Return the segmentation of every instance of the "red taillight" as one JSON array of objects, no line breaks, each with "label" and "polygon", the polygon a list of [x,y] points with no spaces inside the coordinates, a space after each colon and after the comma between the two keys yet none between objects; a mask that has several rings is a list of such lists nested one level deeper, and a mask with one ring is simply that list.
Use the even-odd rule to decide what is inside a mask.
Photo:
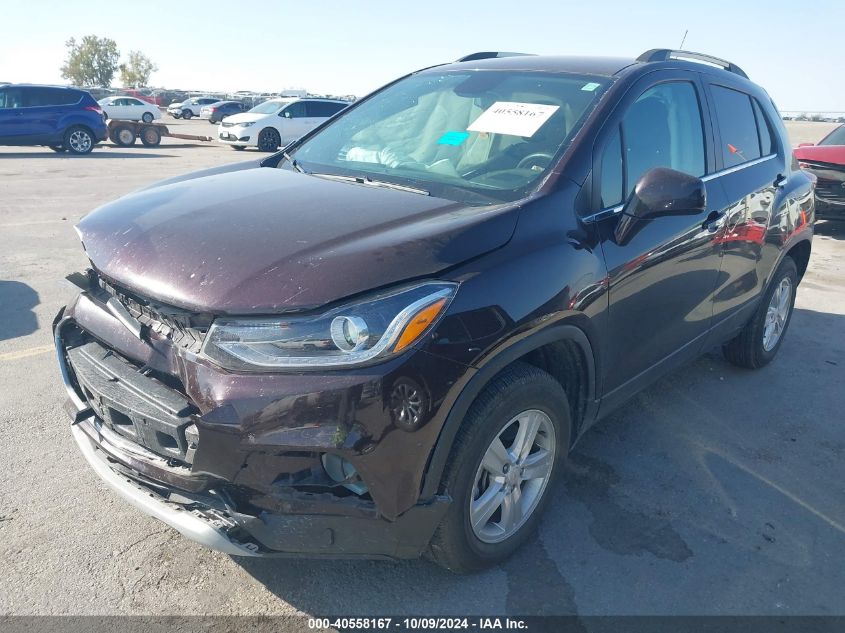
[{"label": "red taillight", "polygon": [[214,107],[212,107],[209,109],[213,112],[217,111],[218,108]]},{"label": "red taillight", "polygon": [[98,106],[93,106],[89,105],[84,107],[85,110],[97,112],[97,113],[102,114],[103,112],[102,108]]}]

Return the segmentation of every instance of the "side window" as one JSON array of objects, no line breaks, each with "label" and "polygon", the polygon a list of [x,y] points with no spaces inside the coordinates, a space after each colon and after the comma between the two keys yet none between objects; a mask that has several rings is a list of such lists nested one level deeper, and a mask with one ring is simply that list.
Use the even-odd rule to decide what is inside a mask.
[{"label": "side window", "polygon": [[759,135],[761,156],[765,156],[776,153],[777,149],[773,141],[773,136],[770,121],[763,111],[759,103],[756,99],[752,98],[752,102]]},{"label": "side window", "polygon": [[345,107],[344,104],[340,104],[326,101],[312,101],[307,103],[308,116],[326,118],[330,117]]},{"label": "side window", "polygon": [[128,105],[134,106],[138,106],[143,105],[143,104],[144,103],[137,99],[131,98],[133,99],[126,99]]},{"label": "side window", "polygon": [[282,113],[284,117],[289,118],[302,118],[308,116],[306,111],[306,107],[305,102],[301,101],[297,101],[292,103],[285,108]]},{"label": "side window", "polygon": [[0,89],[0,108],[5,109],[19,108],[22,107],[22,99],[21,90],[17,88],[8,88],[6,89]]},{"label": "side window", "polygon": [[601,207],[606,208],[620,204],[623,200],[623,190],[624,186],[622,149],[620,129],[618,125],[612,137],[606,146],[602,157],[601,168],[601,181],[600,185]]},{"label": "side window", "polygon": [[719,125],[722,146],[721,151],[725,168],[732,167],[760,157],[761,155],[757,123],[749,95],[732,89],[711,85],[716,115]]},{"label": "side window", "polygon": [[631,191],[646,172],[657,167],[671,168],[695,176],[704,176],[706,169],[702,117],[696,91],[692,83],[681,81],[660,84],[644,92],[630,108],[623,119],[622,126],[625,196]]}]

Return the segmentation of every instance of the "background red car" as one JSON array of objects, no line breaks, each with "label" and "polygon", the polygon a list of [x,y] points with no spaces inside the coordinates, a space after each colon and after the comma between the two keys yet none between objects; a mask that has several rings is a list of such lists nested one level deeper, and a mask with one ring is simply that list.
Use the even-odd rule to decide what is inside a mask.
[{"label": "background red car", "polygon": [[830,133],[817,144],[803,143],[793,152],[802,168],[814,174],[818,178],[815,190],[816,202],[816,216],[824,218],[845,220],[845,125],[841,125]]}]

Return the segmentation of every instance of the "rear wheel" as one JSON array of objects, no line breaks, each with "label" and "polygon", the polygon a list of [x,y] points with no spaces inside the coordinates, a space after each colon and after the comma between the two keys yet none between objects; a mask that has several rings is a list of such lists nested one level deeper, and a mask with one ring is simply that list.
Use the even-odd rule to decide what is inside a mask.
[{"label": "rear wheel", "polygon": [[280,135],[274,128],[265,128],[259,135],[257,143],[258,149],[265,152],[273,152],[277,150],[281,143]]},{"label": "rear wheel", "polygon": [[142,116],[142,121],[146,123],[150,123],[154,120],[154,116],[153,114],[149,112],[145,112]]},{"label": "rear wheel", "polygon": [[141,132],[141,140],[143,145],[149,147],[158,146],[161,141],[161,134],[157,128],[152,126],[144,128]]},{"label": "rear wheel", "polygon": [[444,484],[453,501],[430,543],[429,555],[440,565],[455,572],[464,573],[495,565],[514,553],[536,530],[540,517],[562,469],[569,447],[570,430],[569,403],[561,385],[546,372],[524,363],[516,363],[496,377],[471,406],[457,435],[444,476]]},{"label": "rear wheel", "polygon": [[90,153],[95,145],[95,141],[93,135],[90,130],[81,126],[75,126],[68,129],[65,133],[62,146],[71,153],[79,155]]},{"label": "rear wheel", "polygon": [[787,255],[780,264],[763,296],[757,311],[741,332],[735,338],[723,345],[723,353],[727,360],[735,365],[751,369],[757,369],[769,363],[776,355],[783,341],[792,315],[798,279],[797,267],[794,260]]},{"label": "rear wheel", "polygon": [[127,125],[120,125],[115,128],[111,136],[113,140],[117,145],[125,147],[133,145],[136,141],[136,134],[133,128]]}]

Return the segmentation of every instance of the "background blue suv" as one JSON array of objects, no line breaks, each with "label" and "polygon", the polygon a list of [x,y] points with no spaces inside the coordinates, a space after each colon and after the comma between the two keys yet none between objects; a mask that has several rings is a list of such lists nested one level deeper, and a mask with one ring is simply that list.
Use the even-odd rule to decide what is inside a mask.
[{"label": "background blue suv", "polygon": [[88,92],[74,88],[47,86],[11,84],[0,86],[0,145],[45,145],[58,152],[68,151],[75,154],[85,154],[90,152],[95,144],[106,139],[108,134],[101,108]]}]

